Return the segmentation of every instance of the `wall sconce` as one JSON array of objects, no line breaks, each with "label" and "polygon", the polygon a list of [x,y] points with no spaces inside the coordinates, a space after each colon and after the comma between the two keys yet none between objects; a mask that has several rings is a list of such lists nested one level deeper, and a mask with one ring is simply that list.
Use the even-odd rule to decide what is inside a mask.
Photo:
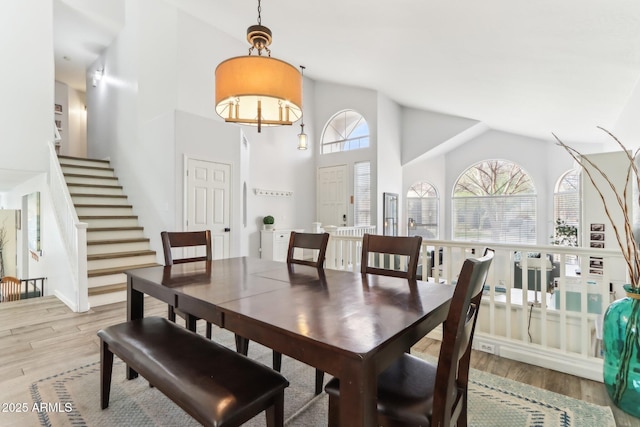
[{"label": "wall sconce", "polygon": [[96,87],[99,81],[101,81],[104,74],[104,69],[102,68],[100,68],[96,70],[93,75],[93,79],[92,83],[93,87]]}]

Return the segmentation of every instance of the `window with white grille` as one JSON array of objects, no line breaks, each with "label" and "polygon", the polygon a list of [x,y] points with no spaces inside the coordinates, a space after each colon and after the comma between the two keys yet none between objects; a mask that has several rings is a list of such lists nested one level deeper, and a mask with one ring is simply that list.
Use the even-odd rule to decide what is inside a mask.
[{"label": "window with white grille", "polygon": [[[554,193],[554,221],[556,225],[556,235],[553,240],[559,244],[574,246],[578,245],[577,240],[580,235],[580,218],[581,214],[580,193],[580,178],[581,180],[580,170],[576,169],[572,169],[564,173],[557,182]],[[566,236],[557,236],[558,225],[576,227],[577,230],[575,238],[571,237],[568,240]]]},{"label": "window with white grille", "polygon": [[426,239],[438,239],[439,198],[438,194],[434,186],[426,182],[417,182],[409,188],[406,196],[407,200],[408,236],[419,235]]},{"label": "window with white grille", "polygon": [[354,164],[354,226],[366,226],[371,225],[371,191],[370,187],[371,182],[370,175],[370,162],[359,162]]},{"label": "window with white grille", "polygon": [[504,160],[485,160],[470,167],[460,176],[454,187],[452,202],[453,239],[471,241],[501,243],[513,243],[536,244],[536,224],[537,220],[535,187],[529,175],[517,164]]}]

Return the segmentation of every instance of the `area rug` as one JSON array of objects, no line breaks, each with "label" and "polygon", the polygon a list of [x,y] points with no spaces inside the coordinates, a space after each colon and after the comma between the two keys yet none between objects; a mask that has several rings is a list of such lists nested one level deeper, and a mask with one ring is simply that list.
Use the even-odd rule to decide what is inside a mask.
[{"label": "area rug", "polygon": [[[173,426],[195,426],[199,425],[155,388],[151,388],[143,378],[130,381],[125,380],[125,365],[116,358],[114,366],[110,404],[106,410],[101,410],[99,404],[99,362],[92,363],[36,381],[31,385],[32,407],[43,409],[36,411],[41,426]],[[615,427],[615,422],[610,408],[595,405],[472,369],[469,390],[469,425],[479,427],[551,426],[568,427]],[[315,369],[287,357],[283,357],[283,374],[292,382],[285,395],[285,417],[287,426],[295,427],[326,426],[327,398],[325,394],[313,396]],[[251,342],[249,356],[266,364],[271,364],[271,350]],[[245,425],[255,427],[265,425],[264,414],[260,414]],[[233,337],[218,333],[226,344],[232,346]]]}]

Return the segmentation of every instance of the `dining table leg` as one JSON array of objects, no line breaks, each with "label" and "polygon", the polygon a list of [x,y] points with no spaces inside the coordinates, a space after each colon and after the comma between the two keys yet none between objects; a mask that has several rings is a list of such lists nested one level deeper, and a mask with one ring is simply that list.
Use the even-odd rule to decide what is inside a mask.
[{"label": "dining table leg", "polygon": [[377,376],[375,370],[375,364],[370,361],[356,360],[348,360],[343,365],[340,376],[340,425],[344,427],[349,426],[367,427],[377,425]]}]

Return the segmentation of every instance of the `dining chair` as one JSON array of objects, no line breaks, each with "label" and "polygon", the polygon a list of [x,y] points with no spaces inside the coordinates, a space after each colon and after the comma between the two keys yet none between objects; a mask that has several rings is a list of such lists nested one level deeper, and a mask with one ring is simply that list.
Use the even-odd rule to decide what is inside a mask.
[{"label": "dining chair", "polygon": [[[403,354],[377,377],[377,398],[378,425],[385,426],[467,426],[467,390],[471,347],[482,296],[482,292],[494,254],[494,250],[486,249],[482,258],[469,258],[464,261],[454,292],[446,320],[443,325],[443,337],[437,366],[410,354]],[[324,389],[329,395],[329,407],[328,426],[339,426],[339,414],[340,382],[338,378],[333,378]]]},{"label": "dining chair", "polygon": [[[209,229],[204,231],[186,232],[169,232],[165,231],[161,232],[161,237],[165,262],[165,266],[184,263],[200,261],[208,261],[212,260],[211,233]],[[205,247],[205,255],[173,259],[172,248],[188,248],[191,247]],[[187,315],[179,309],[175,309],[172,305],[168,305],[168,319],[175,322],[176,314],[186,319]],[[206,337],[210,339],[212,335],[212,324],[207,321],[206,328]]]},{"label": "dining chair", "polygon": [[[320,269],[323,268],[327,246],[329,238],[329,233],[303,233],[292,231],[291,233],[286,260],[288,264],[297,264],[306,265]],[[316,259],[303,259],[294,257],[296,248],[314,250],[318,251]],[[315,395],[321,394],[324,380],[324,371],[316,369]],[[273,350],[273,369],[280,372],[281,368],[282,354]]]},{"label": "dining chair", "polygon": [[3,276],[0,282],[0,302],[16,301],[21,299],[21,281],[15,277],[9,276]]},{"label": "dining chair", "polygon": [[[318,268],[323,268],[329,237],[329,233],[304,233],[292,231],[290,237],[287,255],[286,262],[290,264],[292,263],[297,264],[306,265]],[[315,250],[319,251],[314,259],[295,258],[295,248]]]},{"label": "dining chair", "polygon": [[[388,236],[364,234],[362,244],[361,273],[365,273],[405,278],[413,280],[416,279],[417,269],[422,240],[422,236],[403,237],[405,236]],[[371,265],[371,257],[375,260],[379,260],[379,256],[369,256],[372,254],[382,254],[391,255],[388,262],[391,267],[394,263],[394,255],[408,256],[407,267],[406,271],[390,268],[384,268],[378,265]]]}]

